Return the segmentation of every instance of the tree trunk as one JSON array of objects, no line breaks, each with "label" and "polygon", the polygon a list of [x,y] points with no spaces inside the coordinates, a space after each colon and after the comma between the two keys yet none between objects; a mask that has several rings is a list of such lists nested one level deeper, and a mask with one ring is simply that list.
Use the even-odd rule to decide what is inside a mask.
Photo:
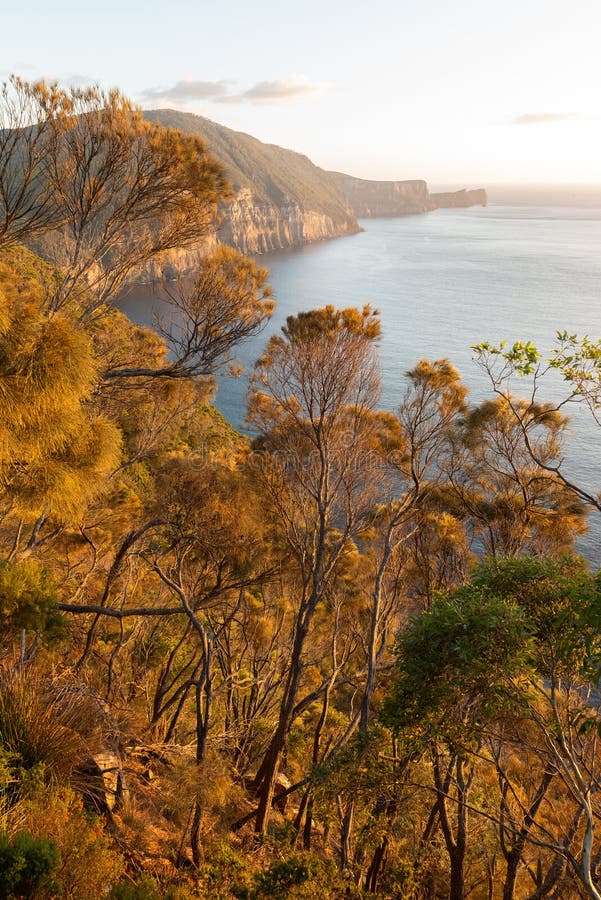
[{"label": "tree trunk", "polygon": [[506,854],[507,866],[503,891],[503,900],[513,900],[518,873],[522,859],[525,845],[536,815],[553,778],[554,771],[547,770],[543,775],[531,805],[525,816],[518,834],[515,838],[510,852]]},{"label": "tree trunk", "polygon": [[262,835],[267,829],[276,779],[282,754],[284,750],[289,730],[292,724],[294,707],[299,688],[302,671],[301,657],[310,622],[316,605],[316,601],[306,605],[305,610],[300,613],[297,622],[289,672],[280,708],[278,724],[267,751],[255,778],[255,788],[259,794],[259,803],[256,818],[255,831]]}]

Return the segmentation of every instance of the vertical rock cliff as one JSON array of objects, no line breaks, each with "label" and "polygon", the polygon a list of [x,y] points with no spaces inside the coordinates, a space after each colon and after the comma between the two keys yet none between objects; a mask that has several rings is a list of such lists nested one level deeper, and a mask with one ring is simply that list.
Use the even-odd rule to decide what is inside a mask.
[{"label": "vertical rock cliff", "polygon": [[433,193],[430,195],[436,208],[464,208],[478,205],[483,206],[487,206],[487,195],[485,189],[474,189],[470,190],[462,189],[457,191]]},{"label": "vertical rock cliff", "polygon": [[422,213],[436,208],[429,193],[426,181],[422,180],[392,181],[376,181],[356,178],[342,173],[330,172],[332,178],[345,195],[349,207],[358,218],[390,217]]}]

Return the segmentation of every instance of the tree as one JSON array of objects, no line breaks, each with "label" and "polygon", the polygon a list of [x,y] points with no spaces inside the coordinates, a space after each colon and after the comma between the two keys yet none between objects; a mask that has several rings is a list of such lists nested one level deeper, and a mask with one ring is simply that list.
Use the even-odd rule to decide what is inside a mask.
[{"label": "tree", "polygon": [[482,717],[502,715],[515,702],[512,692],[512,679],[526,667],[529,636],[526,618],[520,609],[474,588],[467,587],[439,598],[430,609],[415,619],[399,640],[397,676],[385,705],[385,721],[399,733],[405,732],[407,745],[413,753],[428,750],[431,758],[437,811],[450,861],[450,899],[461,900],[465,897],[464,869],[468,845],[471,791],[475,773],[475,762],[471,753],[479,744],[479,724]]},{"label": "tree", "polygon": [[50,177],[50,162],[57,152],[57,141],[62,129],[68,125],[68,96],[54,84],[48,85],[41,81],[32,84],[13,76],[0,87],[0,249],[22,242],[63,224],[66,218],[66,211],[61,204]]},{"label": "tree", "polygon": [[90,339],[65,314],[47,318],[41,309],[48,280],[45,272],[27,252],[14,249],[0,261],[0,488],[5,502],[10,502],[27,518],[52,515],[60,520],[76,515],[99,490],[105,478],[118,465],[121,449],[120,431],[90,402],[98,376],[98,369]]},{"label": "tree", "polygon": [[[557,333],[556,347],[546,361],[533,341],[517,341],[509,349],[504,341],[497,346],[485,341],[473,346],[477,361],[489,379],[495,394],[504,398],[520,430],[526,450],[536,464],[557,478],[567,489],[592,508],[601,511],[601,502],[598,496],[566,476],[561,460],[541,460],[534,438],[539,421],[553,412],[560,413],[570,404],[584,403],[589,409],[595,422],[599,424],[599,410],[601,406],[601,342],[594,342],[587,337],[579,338],[564,331]],[[567,387],[566,395],[555,403],[540,403],[539,398],[541,383],[554,372],[559,373]],[[509,385],[513,376],[530,379],[530,395],[527,401],[517,404],[509,393]]]},{"label": "tree", "polygon": [[[576,536],[585,530],[584,517],[585,509],[551,469],[560,456],[567,419],[549,406],[533,405],[508,396],[498,396],[469,410],[457,428],[454,452],[450,460],[444,465],[455,496],[465,512],[473,536],[481,541],[486,554],[504,557],[527,553],[569,552],[573,547]],[[524,445],[523,434],[524,426],[528,431],[532,455]]]},{"label": "tree", "polygon": [[328,307],[288,318],[283,335],[273,337],[255,369],[249,406],[249,420],[258,432],[256,466],[297,569],[298,595],[290,661],[275,730],[256,777],[256,788],[260,798],[255,827],[262,833],[267,825],[275,781],[288,734],[296,715],[303,673],[303,654],[315,612],[325,597],[335,575],[336,568],[363,525],[377,495],[369,470],[378,458],[377,419],[372,415],[380,387],[373,345],[379,334],[379,322],[370,308],[339,310]]},{"label": "tree", "polygon": [[158,321],[158,330],[170,347],[174,358],[156,367],[142,367],[133,360],[129,364],[122,361],[102,373],[106,380],[165,377],[169,379],[211,376],[230,362],[232,350],[236,345],[260,332],[273,312],[274,304],[271,299],[271,289],[266,283],[269,271],[234,249],[223,246],[204,258],[191,284],[183,279],[175,290],[169,289],[171,321]]},{"label": "tree", "polygon": [[88,318],[122,287],[133,271],[166,251],[199,242],[213,231],[218,202],[228,193],[223,167],[207,151],[203,140],[145,121],[141,112],[117,91],[106,92],[97,87],[61,91],[55,85],[31,84],[14,78],[0,93],[0,111],[5,127],[0,132],[0,211],[5,243],[44,233],[43,249],[60,268],[61,275],[46,304],[49,312],[61,311],[70,300],[79,306],[79,317]]},{"label": "tree", "polygon": [[[434,784],[441,824],[450,856],[453,896],[463,897],[462,870],[466,852],[469,815],[479,814],[496,823],[506,863],[504,899],[513,897],[526,846],[544,849],[566,861],[591,897],[596,897],[594,843],[599,767],[597,748],[598,713],[590,691],[600,664],[597,625],[600,607],[598,582],[578,560],[543,561],[527,557],[513,560],[489,560],[476,569],[470,584],[437,599],[431,609],[416,619],[399,640],[399,663],[395,683],[385,705],[385,719],[414,748],[432,747]],[[499,808],[496,814],[469,799],[476,767],[491,767],[499,781]],[[548,791],[552,782],[561,786],[569,818],[565,826],[549,817]],[[515,755],[536,764],[537,776],[529,782],[521,781]],[[448,807],[456,810],[456,831],[453,835]],[[437,746],[446,747],[446,775]],[[550,869],[551,887],[562,871]]]}]

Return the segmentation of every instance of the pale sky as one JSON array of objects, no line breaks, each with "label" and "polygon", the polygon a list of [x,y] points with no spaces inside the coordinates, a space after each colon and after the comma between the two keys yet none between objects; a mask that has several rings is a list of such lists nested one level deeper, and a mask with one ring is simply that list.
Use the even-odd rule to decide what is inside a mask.
[{"label": "pale sky", "polygon": [[43,77],[119,88],[134,100],[150,108],[176,108],[204,115],[229,127],[307,154],[317,165],[368,178],[424,178],[431,183],[601,183],[601,0],[320,0],[230,0],[226,3],[195,0],[106,0],[90,4],[75,0],[8,2],[2,4],[1,70],[31,79]]}]

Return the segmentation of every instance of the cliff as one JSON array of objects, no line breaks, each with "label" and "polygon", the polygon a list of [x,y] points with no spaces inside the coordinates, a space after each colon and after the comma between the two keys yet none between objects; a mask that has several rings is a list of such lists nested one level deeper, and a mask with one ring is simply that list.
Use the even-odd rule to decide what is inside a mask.
[{"label": "cliff", "polygon": [[358,218],[393,217],[427,212],[436,208],[428,191],[427,183],[422,180],[394,181],[377,181],[361,179],[337,172],[330,172],[329,174],[345,196],[349,207]]},{"label": "cliff", "polygon": [[486,206],[487,197],[485,189],[461,190],[450,192],[430,193],[426,182],[422,180],[394,181],[375,181],[357,178],[338,172],[329,173],[346,197],[348,206],[358,218],[391,217],[423,213],[439,208],[459,208],[477,205]]},{"label": "cliff", "polygon": [[452,192],[447,192],[433,193],[430,195],[436,208],[464,208],[478,205],[487,206],[487,197],[486,190],[482,189],[474,189],[470,190],[464,189]]},{"label": "cliff", "polygon": [[[353,233],[360,231],[355,215],[349,210],[345,196],[332,178],[303,155],[271,144],[265,144],[250,135],[234,131],[197,115],[169,110],[145,112],[147,119],[203,137],[210,150],[224,165],[234,192],[234,198],[224,211],[224,222],[218,238],[251,255]],[[173,263],[178,269],[185,259],[193,260],[196,252],[188,250],[181,260],[174,259]]]}]

